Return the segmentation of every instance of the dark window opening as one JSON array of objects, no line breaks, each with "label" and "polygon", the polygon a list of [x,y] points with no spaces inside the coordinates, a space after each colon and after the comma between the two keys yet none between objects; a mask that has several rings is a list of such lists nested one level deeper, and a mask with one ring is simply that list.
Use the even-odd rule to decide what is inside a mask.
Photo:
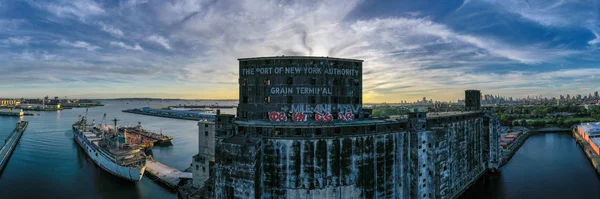
[{"label": "dark window opening", "polygon": [[311,86],[312,85],[316,85],[316,79],[315,78],[311,78],[310,81]]},{"label": "dark window opening", "polygon": [[208,136],[208,131],[205,131],[205,136]]},{"label": "dark window opening", "polygon": [[292,85],[293,83],[293,77],[288,77],[287,79],[287,83],[288,85]]},{"label": "dark window opening", "polygon": [[295,135],[299,135],[297,136],[301,135],[301,129],[300,128],[296,128],[295,131]]},{"label": "dark window opening", "polygon": [[264,83],[266,86],[270,86],[271,84],[271,80],[267,78],[267,79],[264,80]]},{"label": "dark window opening", "polygon": [[360,101],[359,98],[354,98],[354,104],[359,104]]},{"label": "dark window opening", "polygon": [[248,103],[248,97],[247,96],[243,96],[242,99],[242,103]]},{"label": "dark window opening", "polygon": [[276,128],[275,131],[275,135],[280,135],[280,131],[281,132],[279,128]]},{"label": "dark window opening", "polygon": [[256,133],[260,135],[262,135],[262,128],[258,127],[256,129]]},{"label": "dark window opening", "polygon": [[337,104],[338,102],[338,98],[339,97],[335,96],[331,98],[333,99],[331,100],[333,104]]},{"label": "dark window opening", "polygon": [[270,96],[266,96],[264,99],[264,103],[267,104],[269,104],[271,101]]},{"label": "dark window opening", "polygon": [[249,81],[245,78],[244,78],[241,80],[242,86],[247,86],[248,82]]},{"label": "dark window opening", "polygon": [[318,129],[315,129],[315,135],[321,135],[322,134],[322,130],[320,128],[316,128]]},{"label": "dark window opening", "polygon": [[316,97],[314,96],[309,96],[309,103],[314,104],[316,104]]},{"label": "dark window opening", "polygon": [[292,104],[293,102],[293,96],[287,96],[287,102],[288,104]]}]

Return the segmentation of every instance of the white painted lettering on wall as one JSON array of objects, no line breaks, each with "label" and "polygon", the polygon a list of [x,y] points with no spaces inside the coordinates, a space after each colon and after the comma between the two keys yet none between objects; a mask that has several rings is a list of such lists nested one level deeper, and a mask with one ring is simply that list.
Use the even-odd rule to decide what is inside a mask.
[{"label": "white painted lettering on wall", "polygon": [[323,87],[294,87],[296,88],[288,87],[272,87],[269,92],[273,95],[294,95],[292,94],[301,95],[332,95],[332,90],[331,88]]},{"label": "white painted lettering on wall", "polygon": [[265,67],[263,68],[245,68],[241,69],[242,75],[252,75],[259,74],[257,75],[280,74],[300,74],[319,75],[323,74],[327,75],[350,76],[359,76],[361,72],[357,69],[339,68],[331,68],[309,67]]}]

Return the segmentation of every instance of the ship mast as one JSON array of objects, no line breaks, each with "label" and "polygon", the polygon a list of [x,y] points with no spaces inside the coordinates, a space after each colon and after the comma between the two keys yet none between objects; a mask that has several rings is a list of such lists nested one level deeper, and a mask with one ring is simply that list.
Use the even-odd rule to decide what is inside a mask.
[{"label": "ship mast", "polygon": [[117,139],[114,141],[116,141],[115,144],[116,147],[119,147],[119,140],[118,136],[119,138],[118,134],[117,121],[120,121],[116,118],[115,118],[111,121],[114,121],[114,135],[115,135]]},{"label": "ship mast", "polygon": [[101,127],[106,127],[106,113],[104,113],[104,114],[101,125],[103,126]]}]

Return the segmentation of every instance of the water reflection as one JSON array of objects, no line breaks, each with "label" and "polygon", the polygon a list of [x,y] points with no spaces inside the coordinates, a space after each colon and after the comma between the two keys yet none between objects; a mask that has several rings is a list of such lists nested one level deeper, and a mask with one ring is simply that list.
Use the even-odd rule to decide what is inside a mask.
[{"label": "water reflection", "polygon": [[[31,121],[29,125],[0,179],[0,198],[167,198],[176,198],[176,194],[145,177],[139,183],[132,183],[113,176],[95,165],[77,145],[73,139],[72,130],[72,124],[77,120],[78,116],[86,114],[85,108],[64,109],[59,112],[35,112],[39,116],[26,116],[22,119]],[[142,122],[146,129],[158,131],[162,129],[164,134],[174,136],[173,147],[155,147],[152,152],[154,158],[170,166],[182,170],[190,166],[192,156],[198,153],[198,131],[197,122],[125,113],[120,110],[139,107],[148,105],[146,100],[142,105],[137,101],[107,101],[104,107],[89,108],[88,118],[101,121],[103,114],[107,112],[108,118],[118,118],[122,124]],[[4,139],[11,132],[19,118],[15,117],[0,117],[0,140]],[[164,106],[182,104],[187,102],[175,101],[162,103],[150,101],[149,106]],[[198,101],[190,104],[214,104],[214,101]],[[233,105],[237,102],[220,102],[219,104]],[[224,110],[223,113],[235,113],[235,110]]]},{"label": "water reflection", "polygon": [[566,133],[549,133],[534,135],[529,138],[510,161],[495,175],[489,175],[481,179],[464,194],[461,198],[506,198],[510,199],[515,198],[600,198],[600,180],[582,150],[575,142],[571,135]]}]

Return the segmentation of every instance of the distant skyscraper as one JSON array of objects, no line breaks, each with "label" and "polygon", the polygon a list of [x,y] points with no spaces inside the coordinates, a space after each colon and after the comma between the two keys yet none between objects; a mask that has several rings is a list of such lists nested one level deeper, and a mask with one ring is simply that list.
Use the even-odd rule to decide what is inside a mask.
[{"label": "distant skyscraper", "polygon": [[596,91],[594,92],[594,96],[597,100],[598,99],[600,98],[598,91]]}]

